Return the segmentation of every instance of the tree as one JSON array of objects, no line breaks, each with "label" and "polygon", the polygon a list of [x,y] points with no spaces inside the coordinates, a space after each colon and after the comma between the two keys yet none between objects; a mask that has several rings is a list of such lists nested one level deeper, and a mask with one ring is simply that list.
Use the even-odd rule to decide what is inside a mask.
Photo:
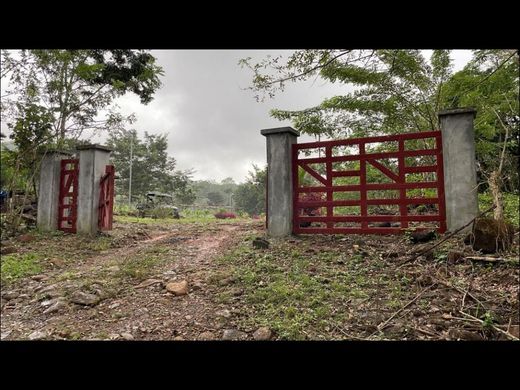
[{"label": "tree", "polygon": [[[132,164],[132,195],[143,195],[150,191],[156,191],[170,193],[177,197],[183,204],[189,204],[193,202],[195,196],[191,184],[191,171],[181,171],[175,170],[176,162],[174,158],[169,156],[167,152],[167,134],[155,135],[145,132],[143,140],[139,139],[136,130],[116,130],[109,135],[107,145],[113,149],[111,158],[120,179],[116,180],[117,193],[128,197],[130,174],[130,160]],[[132,153],[132,159],[129,158]]]},{"label": "tree", "polygon": [[235,197],[234,197],[236,208],[241,211],[244,211],[251,215],[257,215],[265,212],[266,190],[267,168],[261,169],[257,166],[253,164],[253,170],[249,171],[249,175],[246,179],[245,183],[239,185],[235,192]]},{"label": "tree", "polygon": [[251,64],[251,58],[241,60],[240,64],[251,69],[254,73],[251,89],[258,93],[256,99],[265,98],[265,93],[272,97],[278,91],[283,90],[287,82],[301,81],[317,75],[333,83],[338,82],[353,87],[354,91],[327,99],[317,106],[298,111],[272,110],[271,115],[281,120],[291,119],[295,127],[304,133],[312,135],[325,135],[331,137],[364,136],[436,129],[436,113],[441,107],[444,84],[451,74],[451,62],[448,50],[435,50],[429,64],[419,50],[301,50],[293,53],[286,63],[281,63],[281,57],[269,58],[257,64]]},{"label": "tree", "polygon": [[[476,108],[478,115],[475,124],[476,152],[479,165],[478,170],[479,180],[483,185],[479,188],[484,189],[492,173],[496,171],[501,173],[498,185],[508,191],[518,193],[519,183],[518,171],[520,138],[519,91],[519,69],[518,52],[502,50],[476,50],[472,59],[462,70],[453,75],[446,85],[446,105],[454,107],[472,106]],[[504,158],[496,158],[502,154]]]},{"label": "tree", "polygon": [[[16,53],[2,51],[2,68],[7,70],[2,73],[2,78],[9,77],[9,88],[2,100],[2,119],[10,123],[26,116],[25,111],[29,104],[37,106],[42,113],[52,118],[52,130],[48,140],[61,147],[66,137],[78,139],[85,129],[102,130],[112,130],[118,128],[126,121],[133,121],[133,116],[125,118],[110,106],[115,98],[130,91],[140,97],[141,103],[146,104],[151,101],[155,92],[162,85],[158,77],[164,73],[155,63],[155,57],[143,50],[22,50]],[[98,118],[100,110],[110,109],[105,118]]]},{"label": "tree", "polygon": [[354,136],[364,137],[374,135],[427,131],[437,128],[437,114],[440,110],[474,105],[478,110],[475,126],[478,159],[481,175],[489,174],[498,165],[497,156],[500,152],[505,133],[502,123],[511,129],[506,148],[508,152],[503,166],[509,190],[518,189],[518,176],[516,169],[518,162],[518,50],[475,50],[472,60],[463,71],[453,74],[450,53],[446,50],[434,50],[429,63],[419,50],[300,50],[293,53],[285,63],[280,57],[269,57],[254,65],[249,57],[239,63],[254,72],[251,89],[257,93],[257,99],[274,96],[276,92],[283,90],[287,82],[296,82],[318,75],[329,82],[347,84],[353,90],[342,95],[329,98],[317,106],[297,111],[272,110],[271,115],[281,120],[291,119],[294,126],[303,133],[334,138]]},{"label": "tree", "polygon": [[214,206],[223,205],[225,200],[224,201],[224,197],[221,192],[216,191],[212,191],[207,194],[208,202],[209,205]]}]

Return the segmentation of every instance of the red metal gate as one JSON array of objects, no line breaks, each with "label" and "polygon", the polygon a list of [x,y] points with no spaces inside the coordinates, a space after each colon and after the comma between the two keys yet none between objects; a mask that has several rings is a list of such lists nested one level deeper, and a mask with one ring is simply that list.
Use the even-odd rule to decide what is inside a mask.
[{"label": "red metal gate", "polygon": [[76,233],[77,207],[78,185],[79,159],[65,159],[61,160],[60,183],[59,199],[58,206],[58,229],[67,232]]},{"label": "red metal gate", "polygon": [[[446,229],[441,131],[436,131],[416,133],[408,133],[398,135],[293,144],[292,149],[293,183],[293,234],[310,233],[341,234],[353,233],[370,234],[384,234],[399,233],[408,228],[424,229],[429,227],[418,225],[417,222],[437,223],[435,227],[442,234]],[[308,180],[315,181],[311,184],[298,183],[301,174],[309,176]],[[319,157],[301,158],[301,154],[317,151]],[[422,210],[436,211],[435,213],[417,214],[422,205]],[[396,207],[393,211],[380,206]],[[348,212],[350,207],[356,210],[352,213]],[[375,208],[375,215],[368,208]],[[358,197],[352,196],[356,192],[360,193]],[[410,182],[418,178],[422,180]],[[432,194],[435,188],[436,194]]]},{"label": "red metal gate", "polygon": [[113,165],[107,165],[105,173],[102,177],[100,181],[100,191],[98,213],[98,226],[100,230],[112,230],[114,188],[114,178],[115,170]]}]

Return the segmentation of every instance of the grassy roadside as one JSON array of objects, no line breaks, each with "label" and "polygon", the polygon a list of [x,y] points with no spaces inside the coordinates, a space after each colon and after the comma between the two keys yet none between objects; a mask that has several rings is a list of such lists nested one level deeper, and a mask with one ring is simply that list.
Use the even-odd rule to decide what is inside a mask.
[{"label": "grassy roadside", "polygon": [[305,241],[294,243],[287,241],[274,242],[268,250],[257,250],[252,247],[251,241],[255,236],[251,235],[237,247],[218,260],[222,270],[213,276],[213,280],[217,285],[221,279],[230,278],[234,281],[234,286],[223,290],[216,298],[223,303],[232,302],[233,290],[242,289],[247,314],[243,315],[241,325],[246,328],[267,326],[274,330],[279,338],[291,340],[345,338],[336,328],[353,317],[356,311],[364,309],[363,303],[377,296],[383,286],[388,293],[382,301],[382,305],[377,312],[368,310],[363,314],[370,323],[373,316],[379,316],[382,312],[400,307],[404,289],[408,286],[409,280],[392,278],[382,272],[383,262],[376,255],[363,251],[357,252],[338,246],[321,246],[317,248],[312,243]]}]

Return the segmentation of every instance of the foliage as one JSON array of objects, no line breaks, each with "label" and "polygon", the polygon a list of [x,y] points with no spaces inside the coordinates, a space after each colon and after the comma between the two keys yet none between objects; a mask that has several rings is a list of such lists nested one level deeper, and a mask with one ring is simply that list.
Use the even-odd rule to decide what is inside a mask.
[{"label": "foliage", "polygon": [[271,115],[280,120],[291,120],[296,128],[303,133],[311,135],[323,135],[335,138],[427,131],[437,128],[437,114],[440,110],[474,105],[477,109],[475,127],[480,177],[487,175],[498,165],[497,156],[504,138],[504,125],[511,128],[511,137],[508,142],[504,180],[507,190],[516,192],[518,188],[518,167],[519,123],[518,52],[513,50],[475,50],[471,62],[461,71],[454,74],[449,50],[434,50],[429,62],[419,50],[297,50],[284,62],[281,57],[269,57],[258,63],[252,63],[251,58],[241,59],[240,64],[253,72],[251,89],[257,93],[257,99],[274,96],[277,91],[283,91],[286,83],[302,81],[318,75],[326,81],[344,84],[347,91],[344,95],[330,97],[317,106],[295,111],[276,109],[271,111]]},{"label": "foliage", "polygon": [[265,213],[266,192],[267,172],[267,168],[261,169],[257,166],[253,164],[253,170],[249,171],[249,175],[246,179],[245,183],[239,185],[234,196],[236,208],[240,211],[244,211],[251,215]]},{"label": "foliage", "polygon": [[39,262],[39,255],[32,253],[28,253],[23,255],[5,255],[1,256],[1,279],[2,283],[8,283],[23,277],[36,274],[41,272],[41,266]]},{"label": "foliage", "polygon": [[[506,221],[512,224],[517,228],[520,228],[519,211],[520,203],[518,194],[510,193],[503,193],[504,211],[504,217]],[[488,192],[478,194],[479,206],[480,210],[483,211],[489,208],[493,203],[492,195]]]},{"label": "foliage", "polygon": [[479,187],[481,191],[486,189],[488,175],[498,167],[506,133],[504,127],[508,128],[508,136],[501,184],[505,191],[518,193],[519,183],[518,169],[519,159],[520,132],[519,97],[519,66],[518,55],[514,52],[503,50],[476,50],[472,59],[463,70],[457,72],[445,85],[446,105],[451,108],[472,106],[476,108],[477,116],[475,123],[476,155],[479,163],[477,172],[479,176],[479,181],[484,183]]},{"label": "foliage", "polygon": [[249,68],[254,72],[252,89],[259,93],[268,93],[270,97],[279,90],[284,90],[285,83],[305,80],[318,74],[323,79],[352,86],[353,90],[345,95],[332,97],[323,101],[320,105],[299,111],[274,110],[270,113],[276,118],[282,120],[290,119],[301,132],[312,135],[327,135],[331,137],[360,136],[368,136],[374,134],[432,130],[437,122],[436,113],[440,108],[443,85],[451,73],[452,67],[448,50],[435,50],[429,64],[419,50],[296,50],[288,59],[286,63],[282,63],[280,57],[267,59],[258,64],[251,64],[250,58],[242,60],[241,65]]},{"label": "foliage", "polygon": [[[65,137],[78,139],[85,129],[94,130],[112,130],[119,127],[126,121],[133,121],[132,117],[125,118],[110,106],[115,98],[130,91],[140,97],[141,103],[146,104],[151,101],[155,92],[161,85],[159,78],[163,73],[161,68],[155,64],[155,58],[144,50],[39,50],[2,51],[2,67],[7,70],[1,76],[9,79],[9,87],[2,102],[2,119],[10,123],[15,123],[26,116],[27,110],[37,106],[41,116],[47,116],[52,128],[50,132],[53,140],[60,148]],[[101,119],[97,116],[101,110],[109,110],[107,116]]]},{"label": "foliage", "polygon": [[195,203],[201,205],[208,205],[223,206],[225,205],[232,206],[232,200],[238,186],[231,177],[223,179],[220,183],[212,180],[200,180],[193,183],[193,188],[196,195]]},{"label": "foliage", "polygon": [[167,154],[168,143],[166,134],[156,135],[145,132],[143,140],[139,138],[136,130],[116,130],[109,135],[107,145],[113,149],[111,158],[119,178],[116,181],[116,190],[118,194],[128,197],[130,174],[130,160],[132,169],[132,197],[143,197],[147,192],[156,191],[174,194],[176,198],[182,200],[183,204],[190,204],[195,198],[194,192],[191,186],[191,171],[183,171],[175,170],[176,160]]},{"label": "foliage", "polygon": [[209,205],[214,206],[223,205],[225,200],[224,201],[224,197],[220,192],[214,191],[216,192],[210,192],[207,194],[208,202]]}]

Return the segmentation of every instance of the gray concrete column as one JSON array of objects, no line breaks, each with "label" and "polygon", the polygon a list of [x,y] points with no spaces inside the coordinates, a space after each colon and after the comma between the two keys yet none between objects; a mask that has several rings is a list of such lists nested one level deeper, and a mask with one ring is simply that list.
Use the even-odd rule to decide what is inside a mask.
[{"label": "gray concrete column", "polygon": [[288,236],[292,233],[293,203],[292,170],[291,145],[297,142],[297,137],[301,134],[291,127],[281,127],[261,130],[261,134],[266,136],[268,173],[267,196],[267,231],[269,236],[276,237]]},{"label": "gray concrete column", "polygon": [[72,153],[52,150],[46,152],[42,159],[40,166],[40,172],[38,196],[37,227],[42,231],[53,231],[57,230],[58,224],[58,208],[60,188],[60,182],[61,160],[71,158]]},{"label": "gray concrete column", "polygon": [[77,147],[79,154],[78,201],[76,231],[81,234],[95,235],[98,231],[98,212],[100,188],[100,179],[105,174],[106,164],[108,166],[111,149],[101,145],[84,145]]},{"label": "gray concrete column", "polygon": [[[444,176],[447,229],[453,231],[467,223],[478,215],[477,183],[474,126],[474,119],[476,115],[476,110],[472,108],[461,108],[443,111],[438,113],[442,137]],[[472,230],[470,225],[462,231]]]}]

